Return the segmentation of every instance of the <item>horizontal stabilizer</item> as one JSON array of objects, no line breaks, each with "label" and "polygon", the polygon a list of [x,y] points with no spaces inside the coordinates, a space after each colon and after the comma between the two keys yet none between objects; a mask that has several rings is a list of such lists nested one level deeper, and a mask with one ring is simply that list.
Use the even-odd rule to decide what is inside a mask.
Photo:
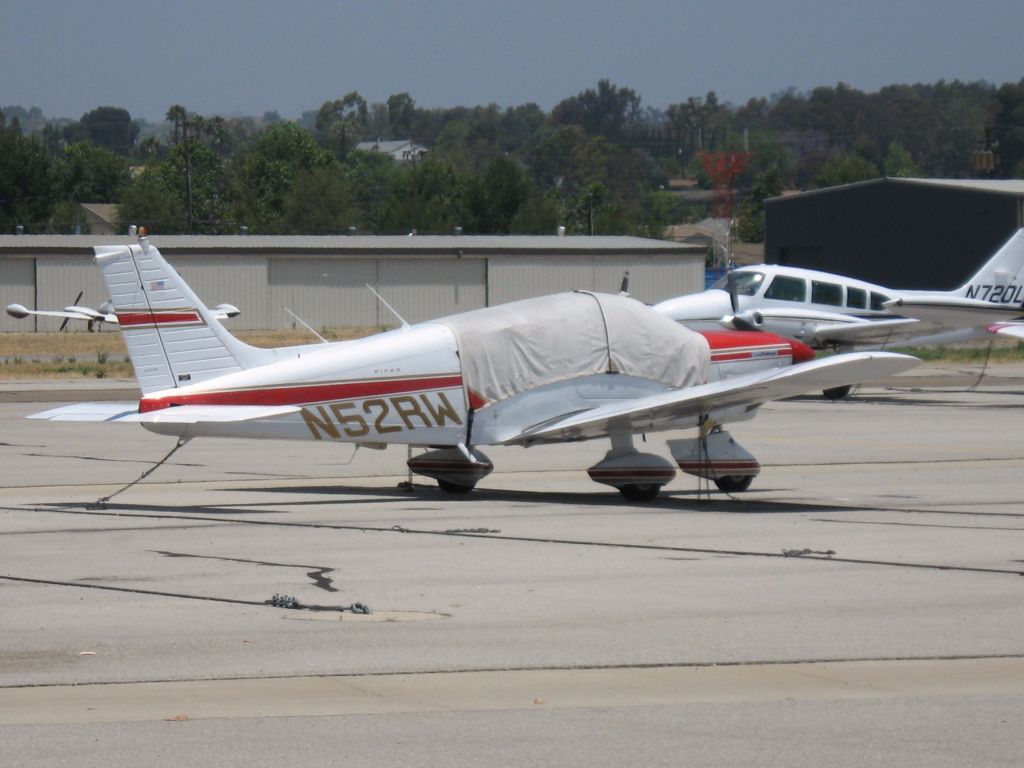
[{"label": "horizontal stabilizer", "polygon": [[730,378],[726,380],[662,393],[630,401],[605,405],[539,425],[504,441],[508,444],[584,439],[601,436],[615,429],[626,429],[635,432],[671,428],[686,419],[737,406],[756,406],[769,401],[870,380],[884,379],[910,369],[921,362],[916,357],[888,352],[864,352],[839,355],[791,367]]},{"label": "horizontal stabilizer", "polygon": [[32,415],[27,418],[62,421],[117,422],[181,424],[242,422],[299,412],[298,406],[208,406],[202,405],[173,407],[139,414],[137,403],[101,403],[82,403],[53,409]]},{"label": "horizontal stabilizer", "polygon": [[1024,323],[1018,323],[1006,324],[998,323],[986,328],[991,333],[1024,340]]},{"label": "horizontal stabilizer", "polygon": [[57,421],[81,421],[92,422],[115,421],[123,420],[123,418],[137,413],[138,409],[138,402],[90,402],[59,407],[31,415],[26,418]]}]

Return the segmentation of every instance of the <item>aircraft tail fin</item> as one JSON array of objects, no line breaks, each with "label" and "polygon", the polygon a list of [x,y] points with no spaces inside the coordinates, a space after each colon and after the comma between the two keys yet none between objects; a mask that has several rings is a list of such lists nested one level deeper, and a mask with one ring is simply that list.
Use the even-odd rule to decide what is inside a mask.
[{"label": "aircraft tail fin", "polygon": [[185,386],[269,362],[274,353],[244,344],[229,333],[146,237],[141,237],[138,244],[95,247],[95,258],[100,267],[143,394],[170,388]]},{"label": "aircraft tail fin", "polygon": [[952,292],[955,296],[1004,304],[1021,304],[1024,298],[1024,229],[1019,229],[963,286]]}]

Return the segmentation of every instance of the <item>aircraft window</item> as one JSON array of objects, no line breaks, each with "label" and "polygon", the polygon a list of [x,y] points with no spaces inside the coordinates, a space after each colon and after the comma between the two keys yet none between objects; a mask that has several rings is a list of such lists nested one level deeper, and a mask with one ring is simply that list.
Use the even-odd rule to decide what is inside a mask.
[{"label": "aircraft window", "polygon": [[[760,272],[744,271],[738,271],[733,273],[737,294],[751,296],[756,294],[764,279],[764,274]],[[714,288],[725,290],[729,290],[728,281],[728,277],[722,277],[711,286]]]},{"label": "aircraft window", "polygon": [[791,277],[783,275],[777,275],[767,289],[764,295],[765,299],[771,299],[802,302],[806,300],[806,283],[803,279]]},{"label": "aircraft window", "polygon": [[838,306],[842,306],[843,293],[843,289],[841,285],[816,281],[812,281],[811,299],[812,303],[817,303]]},{"label": "aircraft window", "polygon": [[890,297],[873,292],[872,291],[871,296],[870,308],[873,310],[877,310],[882,311],[886,309],[883,305],[883,303],[891,300]]},{"label": "aircraft window", "polygon": [[847,287],[846,305],[851,308],[865,309],[867,305],[867,292],[862,289],[851,287]]}]

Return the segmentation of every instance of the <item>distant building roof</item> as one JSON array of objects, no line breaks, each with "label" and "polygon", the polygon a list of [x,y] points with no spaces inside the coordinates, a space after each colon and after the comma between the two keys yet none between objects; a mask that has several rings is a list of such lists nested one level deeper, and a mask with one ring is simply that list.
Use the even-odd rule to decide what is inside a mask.
[{"label": "distant building roof", "polygon": [[826,194],[853,188],[883,184],[889,184],[911,186],[925,186],[1019,196],[1024,196],[1024,180],[945,179],[941,178],[919,178],[882,177],[873,179],[819,189],[808,190],[797,193],[784,192],[780,197],[769,198],[766,202],[774,202],[786,197]]},{"label": "distant building roof", "polygon": [[398,140],[388,140],[384,141],[378,140],[359,142],[356,146],[356,150],[385,153],[389,155],[398,162],[409,162],[420,157],[429,150],[408,139]]}]

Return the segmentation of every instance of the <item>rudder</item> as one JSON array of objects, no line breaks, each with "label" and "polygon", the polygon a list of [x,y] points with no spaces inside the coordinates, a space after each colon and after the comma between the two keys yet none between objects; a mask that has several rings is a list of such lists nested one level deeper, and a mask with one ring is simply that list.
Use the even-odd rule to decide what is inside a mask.
[{"label": "rudder", "polygon": [[103,246],[94,248],[95,258],[101,269],[142,393],[189,385],[268,362],[267,351],[252,347],[234,338],[221,324],[147,238],[142,237],[138,244],[123,246]]}]

